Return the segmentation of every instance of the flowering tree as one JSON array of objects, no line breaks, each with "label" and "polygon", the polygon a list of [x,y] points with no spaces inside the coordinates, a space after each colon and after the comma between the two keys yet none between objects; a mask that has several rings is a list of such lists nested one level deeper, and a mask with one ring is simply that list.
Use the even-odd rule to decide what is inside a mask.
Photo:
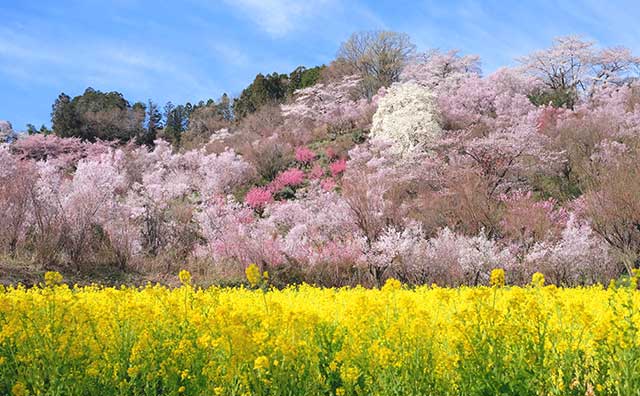
[{"label": "flowering tree", "polygon": [[638,178],[640,174],[640,167],[637,162],[638,154],[634,153],[601,170],[592,187],[584,196],[585,212],[592,223],[593,228],[615,251],[629,274],[639,265],[640,257],[640,183]]},{"label": "flowering tree", "polygon": [[568,220],[566,226],[562,231],[560,238],[555,240],[551,239],[542,241],[534,245],[525,259],[526,264],[529,269],[527,276],[537,271],[544,273],[546,278],[557,284],[571,285],[600,282],[602,283],[619,276],[621,272],[609,253],[609,248],[603,239],[596,235],[588,224],[579,221],[573,214]]},{"label": "flowering tree", "polygon": [[108,223],[118,204],[116,198],[117,193],[123,186],[124,178],[118,171],[117,164],[118,158],[107,154],[99,158],[80,161],[72,179],[69,184],[67,189],[58,190],[58,194],[63,193],[56,201],[60,203],[59,212],[62,216],[65,227],[64,232],[65,247],[69,257],[69,261],[79,266],[85,262],[88,246],[92,241],[92,233],[95,227]]},{"label": "flowering tree", "polygon": [[272,191],[268,188],[260,187],[254,187],[247,193],[245,198],[245,202],[248,206],[257,211],[262,211],[268,203],[273,201]]},{"label": "flowering tree", "polygon": [[583,40],[576,36],[557,37],[552,47],[534,52],[519,59],[525,71],[540,79],[549,90],[567,96],[565,102],[572,108],[581,92],[587,92],[592,93],[597,87],[611,84],[619,85],[627,78],[637,74],[640,63],[640,58],[633,55],[628,49],[620,47],[606,48],[600,50],[596,49],[594,43]]},{"label": "flowering tree", "polygon": [[427,281],[436,281],[432,273],[424,273],[429,264],[425,262],[428,243],[420,225],[415,222],[401,229],[392,226],[385,229],[371,245],[366,257],[369,267],[374,269],[374,273],[379,273],[383,276],[401,279],[406,282],[419,283]]},{"label": "flowering tree", "polygon": [[446,284],[459,283],[477,285],[487,283],[491,269],[509,267],[512,259],[509,251],[500,247],[496,242],[488,238],[482,233],[470,237],[453,233],[449,228],[443,228],[436,237],[429,240],[427,248],[427,259],[423,262],[431,264],[421,269],[424,274],[435,281]]},{"label": "flowering tree", "polygon": [[518,247],[520,256],[525,255],[534,244],[548,239],[555,240],[559,237],[567,222],[569,215],[566,209],[559,207],[556,201],[552,199],[540,200],[535,200],[530,192],[515,191],[509,194],[505,194],[500,197],[500,201],[505,205],[500,224],[501,233],[511,244]]},{"label": "flowering tree", "polygon": [[439,103],[447,132],[441,146],[447,150],[447,154],[454,162],[467,161],[479,169],[490,182],[489,193],[493,195],[520,186],[532,172],[540,170],[553,171],[553,164],[558,162],[557,153],[547,149],[547,136],[539,132],[539,122],[542,110],[534,106],[526,96],[532,87],[532,81],[510,70],[503,69],[485,78],[472,76],[462,85],[448,95],[439,97]]},{"label": "flowering tree", "polygon": [[22,162],[12,155],[7,145],[0,145],[0,210],[3,215],[3,220],[0,224],[0,249],[7,254],[14,255],[26,240],[29,225],[33,220],[30,193],[37,177],[36,165]]},{"label": "flowering tree", "polygon": [[233,189],[252,179],[254,172],[252,167],[231,150],[227,150],[220,154],[207,154],[200,149],[181,154],[174,154],[167,142],[157,141],[154,150],[149,152],[144,148],[138,149],[135,154],[137,166],[146,170],[132,184],[127,196],[127,204],[133,208],[136,219],[143,225],[143,245],[147,251],[154,255],[162,249],[173,249],[180,246],[180,250],[185,249],[182,254],[188,254],[192,247],[188,245],[195,243],[196,231],[192,223],[192,206],[200,200],[205,200],[212,196],[231,193]]},{"label": "flowering tree", "polygon": [[197,188],[200,194],[207,196],[222,194],[230,194],[236,188],[252,180],[255,175],[255,169],[246,161],[231,149],[227,149],[219,154],[206,154],[202,151],[195,154],[195,159],[198,163],[198,183]]},{"label": "flowering tree", "polygon": [[544,108],[540,131],[548,137],[547,151],[562,152],[563,164],[560,175],[564,187],[561,195],[574,198],[591,186],[608,165],[632,156],[636,138],[640,132],[640,107],[638,103],[640,89],[636,83],[632,83],[627,86],[619,87],[610,86],[599,89],[589,100],[576,105],[573,110]]},{"label": "flowering tree", "polygon": [[110,143],[99,141],[93,143],[85,142],[78,138],[63,138],[53,135],[37,134],[19,137],[11,146],[11,151],[21,159],[28,160],[41,161],[45,160],[54,161],[60,166],[64,168],[72,168],[83,158],[98,156],[108,152],[109,148],[112,147]]},{"label": "flowering tree", "polygon": [[324,192],[316,187],[312,189],[298,200],[276,203],[268,207],[268,224],[275,229],[279,230],[279,239],[283,253],[290,264],[331,284],[336,285],[349,281],[348,276],[359,263],[364,247],[364,240],[354,220],[353,214],[345,201],[336,192]]},{"label": "flowering tree", "polygon": [[435,92],[447,91],[459,87],[469,76],[479,76],[481,71],[480,64],[480,58],[476,55],[460,55],[457,50],[453,50],[446,52],[442,52],[438,50],[433,50],[428,52],[419,54],[413,58],[403,70],[400,76],[400,82],[414,82],[424,86]]},{"label": "flowering tree", "polygon": [[316,156],[316,155],[313,151],[306,147],[302,146],[297,148],[296,147],[295,156],[296,160],[301,163],[304,164],[308,164],[314,160]]},{"label": "flowering tree", "polygon": [[326,83],[319,83],[307,88],[296,91],[293,102],[281,106],[283,114],[290,124],[297,124],[309,122],[313,125],[330,124],[347,121],[358,122],[370,109],[373,105],[365,99],[359,99],[353,93],[362,79],[354,75],[345,77],[338,81]]},{"label": "flowering tree", "polygon": [[387,139],[393,143],[394,148],[398,153],[405,154],[422,151],[440,137],[441,129],[437,114],[435,97],[428,88],[423,87],[413,82],[395,84],[390,87],[378,101],[378,108],[373,117],[371,132],[373,138]]},{"label": "flowering tree", "polygon": [[284,260],[279,243],[275,235],[276,231],[265,222],[255,217],[251,209],[236,202],[227,200],[222,197],[213,197],[203,203],[200,211],[195,216],[206,243],[196,248],[195,253],[199,256],[212,259],[216,265],[237,274],[242,272],[245,267],[251,263],[259,264],[264,270],[275,268],[281,265]]},{"label": "flowering tree", "polygon": [[277,192],[281,190],[286,187],[296,187],[300,185],[304,182],[305,176],[304,172],[302,170],[295,168],[292,168],[280,173],[275,179],[269,186],[269,189],[273,192]]},{"label": "flowering tree", "polygon": [[586,79],[589,71],[589,65],[592,61],[593,55],[593,43],[584,41],[576,36],[567,36],[554,39],[554,45],[547,49],[534,52],[519,59],[520,62],[527,71],[540,78],[545,84],[549,88],[553,90],[576,90],[580,88],[584,89],[587,83]]},{"label": "flowering tree", "polygon": [[347,166],[347,162],[346,159],[341,159],[331,163],[329,166],[329,168],[333,177],[335,177],[341,174],[345,171]]}]

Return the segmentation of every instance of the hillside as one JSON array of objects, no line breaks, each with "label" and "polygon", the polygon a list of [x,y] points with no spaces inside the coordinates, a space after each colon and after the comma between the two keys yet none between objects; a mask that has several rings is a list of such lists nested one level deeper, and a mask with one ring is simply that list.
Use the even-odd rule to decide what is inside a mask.
[{"label": "hillside", "polygon": [[603,48],[576,37],[560,37],[552,45],[517,60],[518,65],[483,74],[478,56],[435,50],[418,53],[407,35],[390,32],[356,33],[340,47],[337,58],[328,66],[297,69],[288,74],[261,74],[238,96],[175,106],[169,102],[162,112],[154,102],[130,104],[120,93],[89,90],[74,99],[61,93],[53,107],[52,129],[31,127],[28,133],[16,134],[9,123],[0,123],[0,135],[7,143],[0,147],[0,265],[4,283],[35,283],[45,270],[56,270],[81,283],[143,283],[149,280],[166,281],[180,269],[189,269],[199,284],[235,284],[243,280],[245,268],[253,263],[269,273],[275,286],[304,282],[326,286],[381,285],[391,276],[408,284],[469,285],[488,284],[491,269],[505,268],[508,284],[527,284],[536,271],[544,274],[549,284],[570,285],[606,283],[637,268],[640,254],[640,85],[637,81],[640,59],[623,47]]}]

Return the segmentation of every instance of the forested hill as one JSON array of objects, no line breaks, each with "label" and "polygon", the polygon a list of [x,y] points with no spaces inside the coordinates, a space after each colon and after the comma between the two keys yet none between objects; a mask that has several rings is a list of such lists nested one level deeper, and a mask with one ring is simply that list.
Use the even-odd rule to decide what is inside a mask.
[{"label": "forested hill", "polygon": [[274,285],[305,282],[327,285],[381,285],[389,276],[410,284],[487,284],[492,268],[505,268],[508,284],[528,283],[533,273],[543,272],[548,282],[563,285],[605,283],[635,269],[640,263],[640,58],[624,47],[602,47],[577,37],[560,37],[546,47],[516,60],[516,65],[483,74],[479,56],[448,50],[419,51],[406,34],[384,31],[355,33],[338,48],[336,58],[326,66],[297,69],[288,74],[259,74],[236,99],[225,94],[196,104],[131,103],[118,92],[101,92],[90,88],[75,98],[61,93],[53,104],[51,129],[32,127],[17,135],[6,121],[0,127],[0,210],[0,262],[7,275],[54,269],[82,276],[99,273],[135,274],[145,279],[158,279],[185,267],[201,282],[236,282],[251,263],[270,273]]}]

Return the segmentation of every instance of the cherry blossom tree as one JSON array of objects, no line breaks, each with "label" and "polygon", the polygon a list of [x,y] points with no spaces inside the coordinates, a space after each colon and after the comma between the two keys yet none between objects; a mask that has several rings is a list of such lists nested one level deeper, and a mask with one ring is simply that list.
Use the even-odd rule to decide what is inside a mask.
[{"label": "cherry blossom tree", "polygon": [[429,89],[412,82],[393,84],[378,101],[378,108],[373,117],[371,132],[372,138],[379,138],[388,140],[393,143],[394,149],[399,153],[405,155],[422,151],[439,138],[442,132],[437,111],[435,97]]},{"label": "cherry blossom tree", "polygon": [[479,55],[460,55],[458,50],[453,50],[446,52],[442,52],[438,50],[432,50],[427,52],[416,55],[403,70],[400,76],[400,82],[414,82],[424,86],[435,92],[441,92],[457,88],[470,76],[479,76],[481,72]]},{"label": "cherry blossom tree", "polygon": [[499,268],[509,268],[512,258],[509,251],[501,247],[493,240],[489,239],[482,233],[471,237],[455,233],[445,227],[436,236],[428,241],[426,262],[432,264],[422,269],[423,273],[440,283],[449,284],[468,284],[475,285],[487,283],[492,269]]},{"label": "cherry blossom tree", "polygon": [[588,224],[579,221],[573,214],[568,220],[566,226],[562,231],[559,239],[548,239],[535,244],[525,259],[526,265],[529,269],[528,276],[535,272],[543,272],[546,278],[555,284],[572,285],[598,283],[605,283],[621,274],[620,267],[615,265],[615,262],[609,252],[609,248],[603,239],[596,235]]},{"label": "cherry blossom tree", "polygon": [[547,49],[536,51],[520,58],[519,61],[527,71],[541,79],[547,87],[553,90],[570,90],[585,89],[587,82],[587,78],[589,71],[589,66],[593,59],[594,51],[594,43],[585,41],[576,36],[555,37],[553,46]]},{"label": "cherry blossom tree", "polygon": [[7,145],[0,145],[0,210],[3,214],[3,220],[0,224],[0,250],[7,254],[15,255],[22,244],[26,241],[29,225],[33,220],[30,192],[37,177],[37,171],[34,164],[25,162],[12,155]]},{"label": "cherry blossom tree", "polygon": [[296,160],[301,163],[304,164],[308,164],[314,160],[316,156],[316,154],[311,150],[307,147],[302,146],[297,148],[296,147],[295,156]]},{"label": "cherry blossom tree", "polygon": [[308,123],[312,125],[333,124],[348,121],[356,123],[360,122],[362,117],[366,115],[375,104],[364,99],[358,98],[354,92],[361,80],[358,76],[344,76],[341,80],[325,83],[319,83],[307,88],[295,91],[293,103],[281,105],[283,115],[291,127],[301,124]]},{"label": "cherry blossom tree", "polygon": [[265,270],[271,270],[283,264],[284,260],[279,242],[276,236],[276,231],[270,224],[255,217],[252,209],[236,202],[227,200],[223,197],[213,197],[202,203],[201,210],[195,215],[206,243],[198,247],[195,252],[199,256],[211,259],[218,267],[229,267],[232,272],[241,274],[243,269],[252,262],[259,265]]},{"label": "cherry blossom tree", "polygon": [[553,165],[558,163],[560,158],[557,153],[547,149],[548,137],[539,131],[539,122],[543,111],[531,103],[527,96],[532,86],[530,80],[511,70],[502,69],[485,78],[469,77],[465,83],[448,95],[439,97],[439,106],[443,115],[443,123],[448,130],[441,142],[451,161],[463,163],[468,160],[471,165],[477,167],[489,181],[489,195],[499,194],[523,185],[532,172],[544,170],[554,172]]},{"label": "cherry blossom tree", "polygon": [[67,169],[72,168],[83,158],[98,156],[102,154],[107,153],[112,146],[112,143],[99,141],[93,142],[84,142],[78,138],[62,138],[55,135],[50,135],[37,134],[19,137],[11,146],[12,152],[20,158],[26,160],[41,161],[45,160],[54,161],[60,166]]},{"label": "cherry blossom tree", "polygon": [[550,48],[533,52],[518,59],[525,71],[540,79],[548,90],[567,96],[566,103],[572,108],[581,94],[585,92],[591,94],[600,86],[619,85],[632,76],[637,76],[640,63],[640,58],[632,54],[630,50],[622,47],[616,47],[597,49],[595,43],[583,40],[577,36],[557,37]]}]

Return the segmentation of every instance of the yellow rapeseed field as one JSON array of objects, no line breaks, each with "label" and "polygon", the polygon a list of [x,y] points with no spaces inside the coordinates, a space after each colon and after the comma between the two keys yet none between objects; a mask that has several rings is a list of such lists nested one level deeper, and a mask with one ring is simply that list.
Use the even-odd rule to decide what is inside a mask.
[{"label": "yellow rapeseed field", "polygon": [[493,272],[491,287],[459,288],[421,287],[410,289],[391,279],[380,289],[351,288],[325,289],[305,285],[278,290],[269,289],[265,275],[253,269],[247,272],[252,288],[193,288],[189,273],[181,272],[182,287],[172,289],[158,285],[141,288],[70,287],[61,283],[59,274],[49,273],[40,288],[10,287],[0,291],[0,395],[446,395],[637,395],[640,391],[640,300],[634,276],[623,284],[566,289],[544,285],[544,278],[537,274],[529,287],[504,287],[504,272]]}]

